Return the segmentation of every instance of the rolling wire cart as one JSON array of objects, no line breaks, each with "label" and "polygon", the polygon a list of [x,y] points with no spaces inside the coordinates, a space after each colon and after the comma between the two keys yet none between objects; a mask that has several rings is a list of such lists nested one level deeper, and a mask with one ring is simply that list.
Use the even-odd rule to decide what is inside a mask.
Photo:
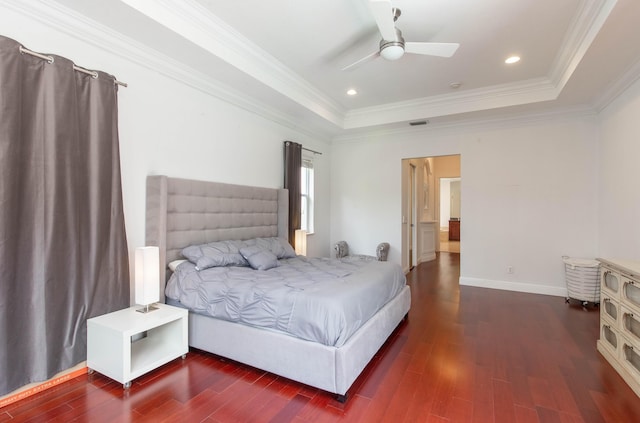
[{"label": "rolling wire cart", "polygon": [[568,303],[572,300],[580,301],[585,308],[590,304],[597,306],[600,302],[600,286],[599,282],[600,274],[599,268],[600,264],[598,261],[590,259],[572,258],[564,255],[562,258],[565,265],[565,274],[567,289],[567,296],[565,302]]}]

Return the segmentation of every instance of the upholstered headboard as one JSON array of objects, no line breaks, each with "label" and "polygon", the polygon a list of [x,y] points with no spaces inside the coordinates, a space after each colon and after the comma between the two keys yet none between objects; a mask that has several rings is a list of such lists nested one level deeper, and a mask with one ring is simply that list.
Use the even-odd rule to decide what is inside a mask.
[{"label": "upholstered headboard", "polygon": [[277,189],[173,178],[159,175],[147,176],[146,197],[146,246],[159,246],[160,254],[161,297],[164,301],[164,284],[167,278],[167,263],[180,258],[182,249],[188,246],[223,240],[241,240],[262,237],[273,237],[278,236],[286,239],[288,235],[288,194],[286,189]]}]

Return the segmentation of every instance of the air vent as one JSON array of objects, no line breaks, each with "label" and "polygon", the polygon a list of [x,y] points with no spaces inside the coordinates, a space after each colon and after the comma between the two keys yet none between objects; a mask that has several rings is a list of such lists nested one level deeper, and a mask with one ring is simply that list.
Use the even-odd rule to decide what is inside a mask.
[{"label": "air vent", "polygon": [[427,120],[422,120],[420,121],[413,121],[409,123],[411,126],[415,126],[424,125],[428,124],[430,122]]}]

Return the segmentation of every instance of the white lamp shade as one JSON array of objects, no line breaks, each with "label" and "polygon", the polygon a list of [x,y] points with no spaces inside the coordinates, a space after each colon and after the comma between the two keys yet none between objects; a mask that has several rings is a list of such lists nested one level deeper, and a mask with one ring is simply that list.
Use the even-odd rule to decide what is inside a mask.
[{"label": "white lamp shade", "polygon": [[306,255],[306,236],[307,234],[305,230],[297,229],[295,232],[295,251],[297,255]]},{"label": "white lamp shade", "polygon": [[152,246],[136,248],[135,255],[135,300],[137,304],[145,306],[159,301],[160,278],[159,273],[159,248]]}]

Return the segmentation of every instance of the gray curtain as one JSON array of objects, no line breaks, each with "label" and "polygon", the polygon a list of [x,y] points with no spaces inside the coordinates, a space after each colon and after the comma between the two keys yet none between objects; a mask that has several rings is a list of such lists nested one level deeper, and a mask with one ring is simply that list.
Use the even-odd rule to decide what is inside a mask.
[{"label": "gray curtain", "polygon": [[301,177],[302,155],[302,145],[291,141],[284,141],[284,188],[288,189],[289,195],[289,243],[295,247],[295,230],[301,228]]},{"label": "gray curtain", "polygon": [[117,87],[112,76],[99,72],[98,78],[73,70],[73,62],[56,55],[53,63],[19,52],[20,43],[0,35],[0,396],[31,382],[42,381],[81,362],[86,359],[86,319],[91,317],[129,306],[129,269],[122,200],[117,119]]}]

